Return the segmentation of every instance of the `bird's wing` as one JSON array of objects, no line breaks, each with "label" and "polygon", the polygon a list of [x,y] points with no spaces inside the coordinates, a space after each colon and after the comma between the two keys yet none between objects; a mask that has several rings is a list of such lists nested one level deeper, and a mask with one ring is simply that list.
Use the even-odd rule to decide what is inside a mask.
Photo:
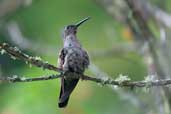
[{"label": "bird's wing", "polygon": [[90,63],[90,61],[87,51],[83,50],[84,60],[83,62],[86,69],[89,65]]},{"label": "bird's wing", "polygon": [[[66,54],[65,51],[65,49],[64,48],[60,50],[58,60],[58,67],[61,69],[63,69],[63,65],[65,61],[64,62]],[[58,97],[62,97],[61,96],[64,91],[64,78],[62,76],[61,81],[61,87],[60,96]]]},{"label": "bird's wing", "polygon": [[62,70],[64,62],[66,54],[65,51],[64,47],[63,49],[60,50],[58,59],[58,63],[57,63],[59,68],[61,68]]}]

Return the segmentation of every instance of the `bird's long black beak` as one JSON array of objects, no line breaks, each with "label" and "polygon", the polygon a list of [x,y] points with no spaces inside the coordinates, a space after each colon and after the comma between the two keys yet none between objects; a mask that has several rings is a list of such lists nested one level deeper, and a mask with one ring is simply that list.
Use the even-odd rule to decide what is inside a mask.
[{"label": "bird's long black beak", "polygon": [[75,24],[75,25],[77,28],[82,24],[91,18],[89,17],[86,18]]}]

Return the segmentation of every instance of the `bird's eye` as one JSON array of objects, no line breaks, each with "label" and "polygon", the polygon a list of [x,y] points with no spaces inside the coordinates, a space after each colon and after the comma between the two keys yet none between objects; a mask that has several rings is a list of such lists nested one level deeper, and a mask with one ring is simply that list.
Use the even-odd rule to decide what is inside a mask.
[{"label": "bird's eye", "polygon": [[66,25],[65,30],[67,30],[71,27],[67,26]]},{"label": "bird's eye", "polygon": [[67,26],[66,30],[67,28],[67,30],[70,29],[70,26]]}]

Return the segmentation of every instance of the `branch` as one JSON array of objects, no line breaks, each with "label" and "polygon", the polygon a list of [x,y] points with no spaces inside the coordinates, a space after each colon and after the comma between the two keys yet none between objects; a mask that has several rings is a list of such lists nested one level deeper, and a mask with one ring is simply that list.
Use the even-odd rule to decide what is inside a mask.
[{"label": "branch", "polygon": [[[81,77],[82,80],[90,81],[102,84],[103,85],[115,85],[121,87],[147,87],[160,86],[164,86],[171,85],[171,79],[166,79],[154,80],[148,81],[144,80],[140,81],[136,81],[120,80],[116,80],[118,81],[111,79],[103,79],[91,77],[84,75],[85,76],[81,76],[77,74],[69,73],[70,74],[64,77],[75,79],[77,79]],[[16,75],[12,77],[0,77],[0,81],[5,83],[9,83],[24,82],[42,81],[47,80],[51,80],[63,77],[65,76],[61,74],[60,75],[56,75],[44,76],[33,78],[28,78],[16,76]]]},{"label": "branch", "polygon": [[7,82],[11,83],[20,82],[30,82],[37,81],[50,80],[58,78],[61,78],[63,76],[61,75],[56,75],[44,76],[40,77],[30,78],[20,77],[15,75],[12,77],[0,77],[0,81],[3,82],[9,83]]},{"label": "branch", "polygon": [[61,69],[54,66],[46,62],[42,61],[40,57],[33,57],[28,55],[24,53],[16,47],[12,47],[8,44],[7,43],[4,43],[0,44],[1,55],[2,54],[6,52],[9,56],[10,54],[11,58],[16,59],[16,58],[24,61],[27,63],[29,63],[35,66],[40,67],[44,69],[52,70],[58,72],[62,72],[62,71]]},{"label": "branch", "polygon": [[127,77],[125,78],[124,76],[120,77],[122,76],[118,77],[121,79],[114,80],[109,78],[104,79],[91,77],[89,76],[70,73],[68,73],[64,75],[62,72],[62,70],[48,63],[43,61],[38,57],[33,57],[26,54],[22,52],[16,47],[12,47],[8,44],[6,43],[2,43],[4,44],[0,44],[0,48],[1,54],[7,53],[8,55],[12,56],[13,60],[15,58],[20,59],[31,64],[35,66],[40,67],[44,69],[52,70],[60,73],[60,75],[55,75],[45,76],[33,78],[28,78],[16,76],[10,77],[0,77],[0,81],[3,82],[13,82],[11,83],[18,82],[30,82],[37,81],[50,80],[63,77],[72,78],[80,78],[83,80],[94,81],[92,82],[100,83],[103,85],[116,85],[122,87],[144,87],[149,86],[147,87],[158,86],[164,86],[171,85],[171,79],[152,80],[146,81],[147,80],[139,81],[130,81]]}]

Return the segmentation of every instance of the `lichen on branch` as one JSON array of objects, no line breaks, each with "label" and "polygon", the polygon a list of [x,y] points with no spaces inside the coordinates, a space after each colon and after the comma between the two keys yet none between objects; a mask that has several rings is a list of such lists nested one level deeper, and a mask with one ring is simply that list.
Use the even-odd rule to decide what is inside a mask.
[{"label": "lichen on branch", "polygon": [[90,76],[85,75],[75,74],[70,73],[66,75],[63,72],[60,68],[55,67],[55,66],[43,61],[40,57],[36,57],[30,56],[24,53],[19,49],[17,47],[13,47],[6,43],[2,43],[1,45],[0,43],[0,50],[1,54],[7,54],[11,56],[12,56],[12,58],[23,60],[25,62],[40,68],[46,69],[58,72],[58,74],[53,74],[48,76],[44,76],[32,78],[29,78],[17,76],[15,75],[11,77],[0,77],[1,84],[2,82],[6,83],[25,82],[30,82],[37,81],[50,80],[59,78],[63,77],[68,78],[81,78],[82,80],[86,80],[102,84],[103,85],[115,85],[121,87],[143,87],[162,86],[166,86],[171,85],[171,79],[150,80],[135,81],[131,81],[131,79],[127,76],[120,75],[119,77],[114,80],[115,79],[103,79],[97,78]]}]

